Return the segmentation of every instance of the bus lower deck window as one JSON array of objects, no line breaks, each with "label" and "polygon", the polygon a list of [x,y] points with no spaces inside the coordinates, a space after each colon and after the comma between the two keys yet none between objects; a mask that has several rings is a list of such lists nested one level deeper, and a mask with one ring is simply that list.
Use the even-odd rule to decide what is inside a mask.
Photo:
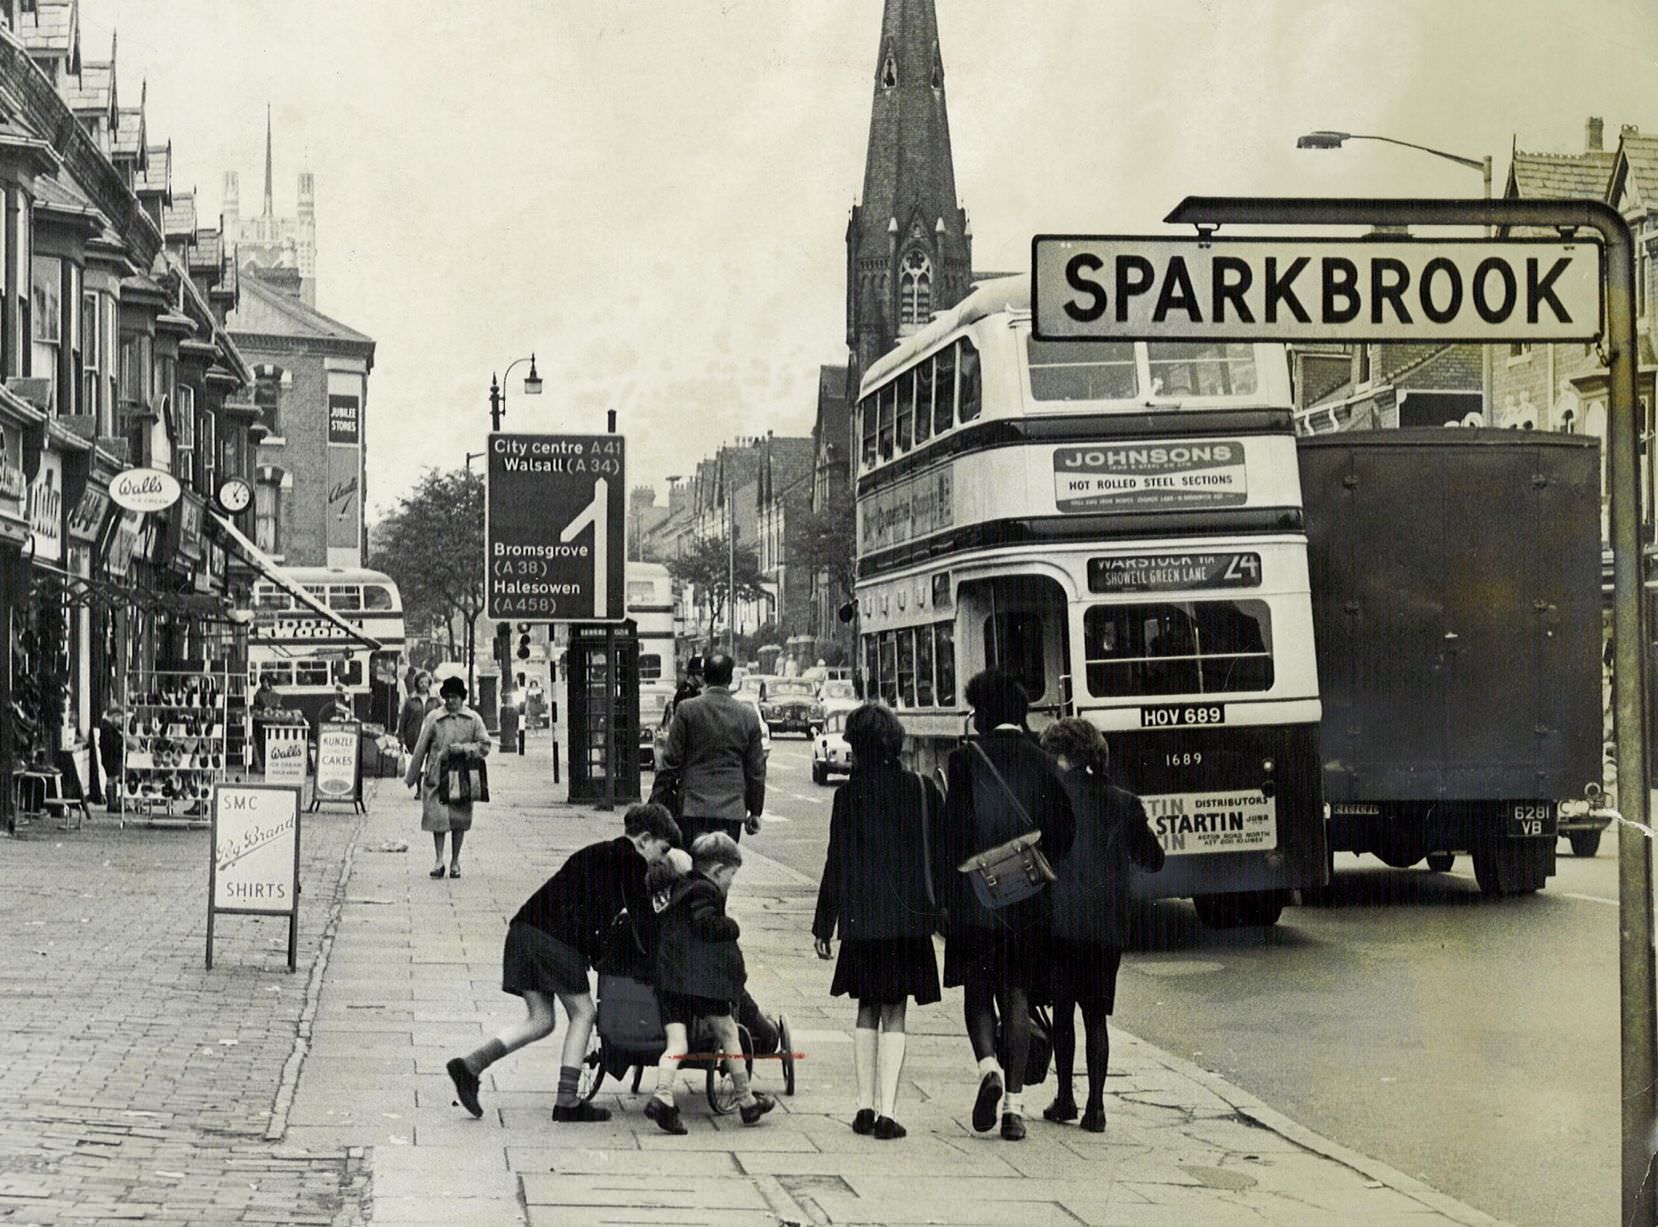
[{"label": "bus lower deck window", "polygon": [[1269,609],[1263,600],[1175,602],[1092,606],[1084,615],[1087,687],[1092,694],[1103,697],[1263,692],[1270,689],[1274,679]]}]

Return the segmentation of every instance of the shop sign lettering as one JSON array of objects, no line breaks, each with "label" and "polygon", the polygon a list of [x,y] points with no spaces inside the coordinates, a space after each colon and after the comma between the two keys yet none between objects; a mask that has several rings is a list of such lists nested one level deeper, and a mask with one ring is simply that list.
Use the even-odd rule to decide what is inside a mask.
[{"label": "shop sign lettering", "polygon": [[1060,447],[1053,454],[1054,486],[1057,511],[1079,513],[1129,506],[1148,507],[1238,505],[1247,502],[1245,446],[1241,440],[1204,440],[1191,443],[1129,443]]},{"label": "shop sign lettering", "polygon": [[124,510],[117,524],[109,548],[106,564],[109,573],[116,578],[124,578],[128,573],[147,517],[144,512]]},{"label": "shop sign lettering", "polygon": [[308,745],[305,726],[269,725],[265,731],[265,781],[272,784],[303,785],[307,774]]},{"label": "shop sign lettering", "polygon": [[68,531],[72,538],[88,541],[95,540],[102,525],[110,500],[106,490],[89,485],[85,489],[79,502],[69,518]]},{"label": "shop sign lettering", "polygon": [[180,484],[172,475],[153,468],[138,468],[127,470],[117,475],[111,482],[110,493],[116,504],[129,510],[147,512],[160,512],[170,507],[180,498],[182,491]]},{"label": "shop sign lettering", "polygon": [[1275,799],[1251,788],[1215,792],[1147,795],[1141,798],[1152,829],[1169,856],[1266,850],[1277,847]]},{"label": "shop sign lettering", "polygon": [[63,557],[62,506],[62,459],[56,453],[43,453],[39,470],[28,486],[26,515],[33,539],[35,557],[43,561],[60,562]]},{"label": "shop sign lettering", "polygon": [[355,796],[357,785],[359,726],[354,721],[320,724],[317,735],[316,791],[319,796],[332,799],[349,799]]},{"label": "shop sign lettering", "polygon": [[296,857],[299,822],[297,793],[287,789],[220,786],[215,790],[213,833],[213,909],[291,914],[296,904]]}]

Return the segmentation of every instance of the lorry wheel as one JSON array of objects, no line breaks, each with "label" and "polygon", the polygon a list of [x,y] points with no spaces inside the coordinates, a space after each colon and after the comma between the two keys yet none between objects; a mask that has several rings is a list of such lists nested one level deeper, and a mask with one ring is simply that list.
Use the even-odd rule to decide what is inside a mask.
[{"label": "lorry wheel", "polygon": [[1597,855],[1603,832],[1597,830],[1572,832],[1568,834],[1568,840],[1574,857],[1591,858]]},{"label": "lorry wheel", "polygon": [[1429,871],[1441,873],[1450,871],[1455,863],[1455,854],[1450,852],[1434,852],[1428,854],[1426,858],[1426,866]]},{"label": "lorry wheel", "polygon": [[1201,922],[1207,927],[1220,929],[1256,926],[1271,926],[1276,924],[1286,903],[1289,891],[1257,891],[1215,895],[1193,896],[1193,903]]}]

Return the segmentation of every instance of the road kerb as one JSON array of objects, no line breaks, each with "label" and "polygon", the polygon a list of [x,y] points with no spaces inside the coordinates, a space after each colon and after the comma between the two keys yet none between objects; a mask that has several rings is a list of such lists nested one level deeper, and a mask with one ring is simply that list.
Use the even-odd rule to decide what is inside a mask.
[{"label": "road kerb", "polygon": [[1113,1044],[1120,1038],[1141,1049],[1148,1059],[1202,1086],[1244,1117],[1308,1151],[1341,1164],[1451,1220],[1469,1227],[1509,1227],[1513,1225],[1469,1206],[1380,1161],[1350,1149],[1303,1126],[1215,1073],[1113,1026]]}]

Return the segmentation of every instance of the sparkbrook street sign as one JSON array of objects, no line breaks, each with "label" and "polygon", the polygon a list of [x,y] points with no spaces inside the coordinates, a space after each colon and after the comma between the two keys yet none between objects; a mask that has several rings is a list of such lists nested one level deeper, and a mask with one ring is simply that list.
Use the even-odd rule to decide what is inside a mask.
[{"label": "sparkbrook street sign", "polygon": [[490,435],[486,473],[486,615],[494,620],[621,620],[625,615],[624,439],[617,435],[538,435],[497,433]]},{"label": "sparkbrook street sign", "polygon": [[1045,236],[1032,239],[1034,335],[1041,340],[1296,340],[1464,342],[1589,340],[1601,333],[1602,256],[1599,244],[1538,239],[1452,240],[1381,237],[1365,239]]}]

